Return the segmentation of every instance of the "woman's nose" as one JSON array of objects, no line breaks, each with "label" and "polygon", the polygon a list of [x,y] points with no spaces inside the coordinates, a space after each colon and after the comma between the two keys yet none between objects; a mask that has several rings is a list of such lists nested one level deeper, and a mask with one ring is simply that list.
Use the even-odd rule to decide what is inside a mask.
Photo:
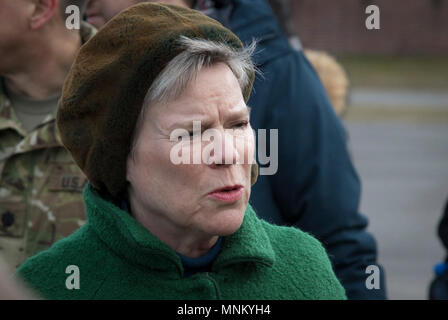
[{"label": "woman's nose", "polygon": [[213,141],[211,144],[212,149],[210,153],[210,159],[209,164],[214,165],[222,166],[223,165],[229,165],[238,163],[240,157],[237,146],[235,144],[235,138],[231,131],[232,130],[216,130],[219,132],[214,137]]}]

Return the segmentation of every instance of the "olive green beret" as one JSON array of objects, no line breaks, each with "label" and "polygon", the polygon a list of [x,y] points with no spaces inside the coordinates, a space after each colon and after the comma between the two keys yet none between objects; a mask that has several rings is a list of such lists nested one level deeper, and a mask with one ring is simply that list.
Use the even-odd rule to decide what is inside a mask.
[{"label": "olive green beret", "polygon": [[[127,186],[126,177],[126,160],[131,148],[131,141],[145,96],[153,81],[169,62],[183,50],[177,45],[180,36],[226,43],[237,49],[244,47],[237,36],[217,22],[198,11],[174,6],[149,3],[142,3],[123,11],[109,22],[93,37],[83,45],[65,81],[57,115],[57,123],[63,143],[94,187],[107,192],[115,198],[124,195]],[[249,98],[254,76],[252,74],[251,83],[243,94],[246,102]]]}]

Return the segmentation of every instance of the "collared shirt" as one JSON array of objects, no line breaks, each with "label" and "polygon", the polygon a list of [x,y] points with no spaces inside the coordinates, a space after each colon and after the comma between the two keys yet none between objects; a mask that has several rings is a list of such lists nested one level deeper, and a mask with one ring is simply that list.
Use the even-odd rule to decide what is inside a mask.
[{"label": "collared shirt", "polygon": [[[21,264],[30,256],[48,247],[57,240],[69,235],[80,227],[86,220],[81,190],[87,182],[84,175],[72,159],[69,153],[63,146],[57,129],[55,120],[56,110],[44,118],[38,126],[28,132],[24,129],[15,112],[11,102],[5,92],[2,79],[0,77],[0,256],[10,267],[15,268]],[[85,43],[97,31],[91,26],[83,22],[80,31],[82,42]]]},{"label": "collared shirt", "polygon": [[184,269],[184,276],[189,277],[201,272],[207,272],[211,271],[213,263],[218,256],[222,247],[222,237],[219,237],[217,241],[213,247],[205,254],[199,257],[194,258],[188,257],[177,252],[177,255],[180,257],[182,265]]}]

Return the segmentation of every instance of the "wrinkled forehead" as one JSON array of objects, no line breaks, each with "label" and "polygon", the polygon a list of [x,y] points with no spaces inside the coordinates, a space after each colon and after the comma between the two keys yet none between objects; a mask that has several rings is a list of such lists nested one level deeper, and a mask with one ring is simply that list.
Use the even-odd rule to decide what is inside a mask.
[{"label": "wrinkled forehead", "polygon": [[192,79],[184,91],[177,97],[166,103],[157,103],[148,107],[148,117],[157,117],[166,121],[165,126],[171,126],[172,122],[176,122],[180,120],[206,120],[211,121],[211,118],[219,118],[220,121],[230,117],[244,117],[249,115],[249,111],[245,103],[241,89],[236,78],[228,67],[222,64],[218,64],[201,70],[196,78]]},{"label": "wrinkled forehead", "polygon": [[228,103],[208,103],[205,101],[197,101],[193,100],[185,101],[182,99],[177,99],[166,105],[156,105],[150,107],[150,113],[145,116],[145,123],[155,123],[164,130],[171,131],[180,128],[188,128],[192,127],[194,121],[199,121],[204,128],[213,126],[214,124],[222,122],[223,123],[239,119],[249,119],[249,109],[242,98],[239,102],[234,104]]}]

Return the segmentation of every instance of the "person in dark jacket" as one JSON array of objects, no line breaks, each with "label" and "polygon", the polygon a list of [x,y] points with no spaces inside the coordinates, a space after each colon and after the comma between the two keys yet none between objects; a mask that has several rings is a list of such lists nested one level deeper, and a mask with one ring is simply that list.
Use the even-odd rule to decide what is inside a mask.
[{"label": "person in dark jacket", "polygon": [[[258,52],[253,59],[264,76],[256,79],[254,85],[254,91],[248,103],[251,108],[251,124],[254,129],[268,129],[278,128],[278,171],[273,175],[260,175],[258,182],[254,185],[250,201],[259,216],[266,220],[279,225],[295,226],[313,235],[322,241],[332,261],[336,274],[346,290],[348,299],[386,299],[385,270],[377,263],[377,247],[374,237],[367,231],[368,219],[359,212],[360,193],[361,189],[359,178],[348,153],[344,127],[334,112],[323,87],[315,71],[303,54],[292,49],[282,31],[271,9],[265,0],[232,0],[227,5],[215,10],[208,9],[210,13],[228,27],[246,44],[254,39],[258,39]],[[380,272],[380,289],[366,289],[366,268],[370,265],[378,265]]]},{"label": "person in dark jacket", "polygon": [[[385,271],[377,262],[377,247],[374,237],[367,231],[368,219],[359,213],[360,182],[348,152],[344,127],[334,112],[317,74],[302,52],[298,52],[290,46],[266,0],[228,0],[202,1],[198,0],[195,7],[230,28],[246,45],[254,39],[258,41],[257,53],[254,57],[255,63],[263,75],[255,79],[254,90],[248,104],[251,108],[251,124],[254,129],[278,129],[278,171],[273,155],[269,170],[262,166],[259,181],[253,188],[250,201],[261,218],[278,225],[294,226],[313,235],[322,241],[330,257],[337,276],[342,283],[349,299],[386,299]],[[378,289],[367,289],[366,284],[367,277],[366,270],[369,265],[379,266],[381,284]],[[272,145],[268,134],[266,146]],[[265,169],[275,174],[263,175]],[[101,15],[99,5],[94,14]],[[186,7],[191,1],[184,1]]]}]

